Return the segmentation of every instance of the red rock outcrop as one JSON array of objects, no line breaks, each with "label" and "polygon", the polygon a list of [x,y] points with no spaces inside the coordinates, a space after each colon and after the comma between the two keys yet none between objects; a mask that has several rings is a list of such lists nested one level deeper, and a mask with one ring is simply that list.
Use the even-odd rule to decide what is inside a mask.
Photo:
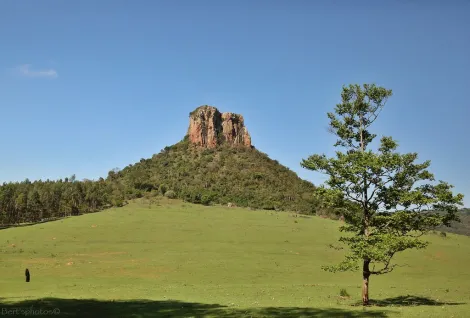
[{"label": "red rock outcrop", "polygon": [[244,119],[242,115],[226,112],[228,113],[220,113],[217,108],[210,106],[201,106],[190,113],[190,122],[188,132],[189,140],[193,143],[205,148],[214,148],[218,145],[225,144],[236,145],[248,147],[251,147],[251,138],[244,124]]}]

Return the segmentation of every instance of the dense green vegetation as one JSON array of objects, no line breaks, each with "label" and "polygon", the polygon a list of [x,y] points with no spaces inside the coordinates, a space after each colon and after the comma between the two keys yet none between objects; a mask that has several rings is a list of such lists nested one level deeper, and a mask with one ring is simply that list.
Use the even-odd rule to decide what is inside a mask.
[{"label": "dense green vegetation", "polygon": [[98,211],[107,207],[124,205],[127,200],[148,196],[165,195],[171,198],[180,198],[188,202],[203,204],[226,204],[230,203],[240,206],[272,210],[288,210],[309,214],[316,213],[328,213],[329,209],[321,210],[320,199],[314,197],[315,188],[313,184],[299,178],[295,173],[256,149],[252,148],[221,146],[215,149],[204,149],[192,146],[186,138],[180,142],[164,149],[150,159],[144,159],[119,171],[115,170],[110,171],[106,179],[77,181],[73,175],[70,179],[52,181],[48,180],[44,181],[4,183],[0,188],[0,220],[2,224],[13,224],[39,221],[43,219],[54,218]]},{"label": "dense green vegetation", "polygon": [[203,149],[193,146],[186,139],[171,147],[167,147],[160,153],[147,160],[143,159],[137,164],[128,166],[118,173],[110,175],[109,179],[117,182],[127,189],[128,198],[136,198],[142,196],[144,192],[155,191],[168,195],[169,190],[174,197],[180,198],[188,202],[204,204],[225,204],[232,203],[239,206],[273,210],[287,210],[305,213],[314,213],[319,207],[319,202],[314,196],[315,188],[313,184],[301,179],[292,171],[271,159],[265,154],[253,148],[227,146],[223,145],[213,149]]},{"label": "dense green vegetation", "polygon": [[73,177],[62,180],[50,181],[51,180],[30,182],[30,181],[4,183],[0,188],[0,220],[2,224],[13,224],[29,222],[37,222],[45,219],[62,217],[97,211],[106,207],[115,206],[121,206],[123,203],[123,192],[113,184],[102,179],[95,181],[78,181]]},{"label": "dense green vegetation", "polygon": [[[207,207],[159,197],[147,200],[143,198],[122,207],[47,223],[0,230],[0,280],[1,292],[0,307],[10,309],[60,310],[58,317],[247,317],[411,317],[467,317],[470,310],[469,237],[449,234],[445,237],[430,235],[425,238],[433,243],[424,251],[406,251],[398,256],[399,263],[408,264],[389,274],[377,277],[371,289],[372,306],[364,309],[360,304],[360,280],[348,273],[329,274],[321,270],[322,265],[340,261],[346,250],[329,248],[339,237],[338,228],[343,222],[313,217],[295,217],[291,214],[272,211],[254,211],[247,209],[216,206]],[[31,283],[25,283],[24,271],[27,267],[31,273]]]}]

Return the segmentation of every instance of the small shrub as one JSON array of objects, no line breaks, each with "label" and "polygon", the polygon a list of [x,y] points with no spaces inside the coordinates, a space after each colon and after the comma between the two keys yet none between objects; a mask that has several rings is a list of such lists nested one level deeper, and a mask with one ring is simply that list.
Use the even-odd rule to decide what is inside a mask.
[{"label": "small shrub", "polygon": [[167,191],[167,186],[165,184],[161,184],[159,187],[159,190],[162,195],[164,195]]},{"label": "small shrub", "polygon": [[212,198],[208,195],[202,195],[201,198],[201,204],[205,205],[207,206],[208,204],[209,206],[212,200]]},{"label": "small shrub", "polygon": [[439,235],[444,238],[447,236],[445,232],[440,232],[440,234]]},{"label": "small shrub", "polygon": [[349,293],[345,290],[347,289],[344,289],[344,288],[340,290],[340,296],[343,297],[350,297]]},{"label": "small shrub", "polygon": [[174,199],[176,198],[176,194],[173,190],[169,190],[165,192],[165,197],[169,198],[170,199]]},{"label": "small shrub", "polygon": [[115,198],[113,201],[113,205],[117,207],[121,207],[124,206],[124,200],[123,200],[120,198]]}]

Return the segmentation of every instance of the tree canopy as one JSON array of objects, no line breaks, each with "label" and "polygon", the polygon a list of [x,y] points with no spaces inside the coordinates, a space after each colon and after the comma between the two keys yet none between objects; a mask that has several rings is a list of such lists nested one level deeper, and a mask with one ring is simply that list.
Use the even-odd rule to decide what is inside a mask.
[{"label": "tree canopy", "polygon": [[335,157],[329,158],[323,154],[315,154],[301,161],[301,166],[307,169],[327,174],[329,178],[325,185],[319,189],[319,194],[329,198],[328,202],[344,215],[345,225],[339,229],[346,234],[339,239],[349,247],[349,252],[341,264],[323,267],[329,271],[359,270],[362,264],[363,278],[363,302],[366,306],[369,302],[368,286],[370,275],[389,273],[399,265],[392,261],[396,253],[413,248],[420,249],[426,247],[429,243],[422,239],[423,234],[440,225],[449,225],[451,221],[458,220],[457,211],[463,200],[463,194],[454,195],[452,191],[453,186],[443,181],[432,183],[435,179],[429,169],[431,161],[418,162],[418,153],[398,153],[398,142],[388,136],[382,136],[376,148],[371,147],[377,135],[369,130],[392,95],[392,91],[372,84],[344,86],[341,94],[342,102],[335,106],[334,112],[327,113],[330,123],[330,132],[338,137],[334,146],[344,151],[337,150]]}]

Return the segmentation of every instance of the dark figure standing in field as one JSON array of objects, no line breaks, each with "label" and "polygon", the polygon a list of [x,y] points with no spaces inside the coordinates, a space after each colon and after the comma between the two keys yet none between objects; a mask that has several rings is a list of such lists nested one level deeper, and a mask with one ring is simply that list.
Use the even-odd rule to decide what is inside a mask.
[{"label": "dark figure standing in field", "polygon": [[25,270],[26,282],[30,282],[30,274],[29,269],[27,269]]}]

